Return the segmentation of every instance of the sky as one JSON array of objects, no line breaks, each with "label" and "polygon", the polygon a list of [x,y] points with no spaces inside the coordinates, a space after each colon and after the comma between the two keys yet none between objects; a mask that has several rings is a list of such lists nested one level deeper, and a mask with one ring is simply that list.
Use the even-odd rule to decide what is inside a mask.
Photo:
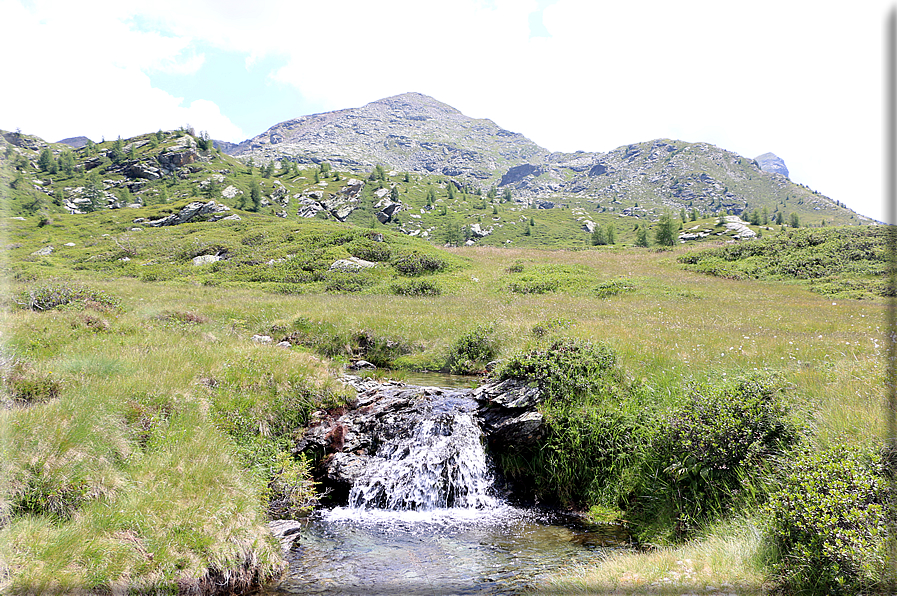
[{"label": "sky", "polygon": [[870,217],[884,221],[885,22],[893,1],[821,2],[814,0],[754,0],[748,3],[713,0],[322,0],[83,0],[0,0],[5,55],[0,61],[0,129],[36,134],[51,142],[82,134],[96,141],[191,125],[217,139],[239,142],[291,117],[353,107],[410,90],[427,94],[475,118],[488,118],[552,151],[609,151],[622,145],[660,138],[707,142],[751,158],[770,151],[784,159],[792,178]]}]

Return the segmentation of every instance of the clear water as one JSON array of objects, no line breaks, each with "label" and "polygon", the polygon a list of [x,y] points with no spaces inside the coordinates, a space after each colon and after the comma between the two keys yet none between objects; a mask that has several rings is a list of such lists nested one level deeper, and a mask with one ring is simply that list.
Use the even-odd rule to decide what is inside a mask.
[{"label": "clear water", "polygon": [[473,415],[475,404],[464,392],[446,391],[439,401],[425,405],[409,433],[381,445],[365,475],[352,487],[348,506],[318,511],[308,518],[297,547],[289,556],[290,572],[274,590],[279,594],[409,594],[447,595],[452,594],[519,594],[538,586],[546,574],[567,566],[587,565],[606,555],[608,545],[619,544],[619,537],[576,525],[559,517],[513,507],[493,495],[491,466],[483,447],[483,437]]},{"label": "clear water", "polygon": [[620,538],[562,522],[545,515],[504,505],[491,510],[392,511],[339,508],[317,512],[308,519],[297,549],[289,555],[290,570],[275,590],[277,594],[367,595],[382,594],[434,595],[463,594],[509,595],[520,594],[538,588],[548,574],[563,568],[593,564],[607,554]]}]

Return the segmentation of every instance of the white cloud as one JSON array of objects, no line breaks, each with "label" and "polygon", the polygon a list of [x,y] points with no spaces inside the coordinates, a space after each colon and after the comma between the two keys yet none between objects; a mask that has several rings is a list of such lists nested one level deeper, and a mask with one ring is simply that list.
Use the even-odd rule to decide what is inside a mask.
[{"label": "white cloud", "polygon": [[168,129],[192,123],[197,130],[208,130],[213,137],[228,140],[243,140],[244,134],[209,100],[183,105],[183,100],[154,87],[145,71],[155,70],[194,72],[201,64],[203,56],[184,51],[190,46],[190,39],[133,30],[125,21],[131,15],[125,2],[96,3],[88,10],[80,3],[38,0],[31,11],[15,0],[0,0],[0,11],[4,16],[5,47],[30,49],[25,55],[0,61],[0,78],[11,82],[0,96],[0,128],[22,130],[54,141],[68,136],[85,135],[95,139],[125,137],[163,128]]},{"label": "white cloud", "polygon": [[710,142],[750,157],[770,150],[784,158],[795,179],[871,215],[882,218],[882,39],[886,0],[847,5],[759,0],[749,3],[726,3],[713,0],[636,0],[614,3],[585,0],[558,0],[544,8],[542,19],[551,37],[530,38],[529,15],[541,5],[534,0],[456,0],[450,3],[407,0],[256,1],[212,0],[100,1],[85,5],[61,0],[34,0],[31,12],[14,0],[0,0],[8,47],[29,48],[28,58],[7,60],[0,68],[5,81],[20,81],[20,88],[0,95],[0,127],[15,127],[52,137],[72,134],[123,135],[190,123],[220,139],[240,140],[240,130],[208,99],[190,104],[154,88],[146,74],[159,70],[189,74],[202,67],[205,52],[219,48],[246,54],[246,68],[256,68],[262,58],[280,55],[283,65],[268,75],[274,80],[294,87],[309,104],[327,110],[358,106],[382,97],[408,91],[425,92],[471,116],[489,118],[553,150],[609,150],[623,144],[663,137]]}]

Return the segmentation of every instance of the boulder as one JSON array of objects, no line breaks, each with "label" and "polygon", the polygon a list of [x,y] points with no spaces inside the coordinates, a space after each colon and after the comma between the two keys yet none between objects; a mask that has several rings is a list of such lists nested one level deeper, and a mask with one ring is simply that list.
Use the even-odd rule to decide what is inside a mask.
[{"label": "boulder", "polygon": [[[225,205],[210,201],[206,203],[196,201],[188,204],[177,213],[157,220],[144,222],[146,226],[157,227],[179,225],[185,223],[197,218],[205,218],[211,221],[215,221],[232,218],[220,214],[230,211],[230,208]],[[216,215],[221,215],[220,217],[216,217]]]},{"label": "boulder", "polygon": [[337,270],[344,271],[359,271],[363,269],[375,267],[377,263],[358,258],[359,257],[351,257],[347,259],[340,259],[331,264],[329,270],[333,271]]},{"label": "boulder", "polygon": [[301,522],[294,520],[274,520],[267,523],[273,536],[277,539],[280,544],[282,552],[285,556],[291,550],[299,540],[303,526]]},{"label": "boulder", "polygon": [[221,257],[217,255],[200,255],[192,259],[192,264],[195,266],[199,266],[216,262],[221,260]]},{"label": "boulder", "polygon": [[520,380],[509,379],[503,381],[484,385],[474,390],[473,396],[480,404],[478,415],[484,433],[491,448],[499,452],[514,452],[521,446],[535,445],[544,435],[544,424],[542,414],[536,409],[542,398],[540,389]]},{"label": "boulder", "polygon": [[141,162],[132,162],[125,166],[123,170],[124,175],[133,178],[140,178],[150,180],[157,180],[161,178],[162,174],[160,169]]}]

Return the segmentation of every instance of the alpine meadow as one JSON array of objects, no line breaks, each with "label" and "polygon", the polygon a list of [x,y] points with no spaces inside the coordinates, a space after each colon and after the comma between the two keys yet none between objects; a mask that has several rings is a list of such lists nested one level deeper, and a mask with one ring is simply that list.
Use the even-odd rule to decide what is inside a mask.
[{"label": "alpine meadow", "polygon": [[[521,135],[415,92],[353,108],[287,120],[240,144],[220,142],[188,127],[99,142],[84,138],[55,143],[21,132],[0,131],[0,223],[3,288],[0,411],[0,592],[11,594],[486,593],[583,594],[850,594],[886,592],[889,483],[884,450],[887,282],[886,227],[789,178],[785,163],[772,154],[749,158],[709,144],[663,139],[632,143],[605,153],[552,153]],[[310,527],[361,511],[448,511],[453,525],[423,526],[445,543],[476,525],[475,515],[503,508],[554,521],[533,533],[592,537],[606,531],[617,538],[597,546],[565,538],[564,563],[534,563],[524,580],[468,565],[477,592],[412,573],[423,554],[403,550],[402,583],[363,582],[346,546],[326,548]],[[314,550],[342,576],[308,571]],[[426,465],[413,460],[417,432],[427,439]],[[448,440],[472,432],[475,457]],[[498,539],[465,548],[511,549]]]}]

